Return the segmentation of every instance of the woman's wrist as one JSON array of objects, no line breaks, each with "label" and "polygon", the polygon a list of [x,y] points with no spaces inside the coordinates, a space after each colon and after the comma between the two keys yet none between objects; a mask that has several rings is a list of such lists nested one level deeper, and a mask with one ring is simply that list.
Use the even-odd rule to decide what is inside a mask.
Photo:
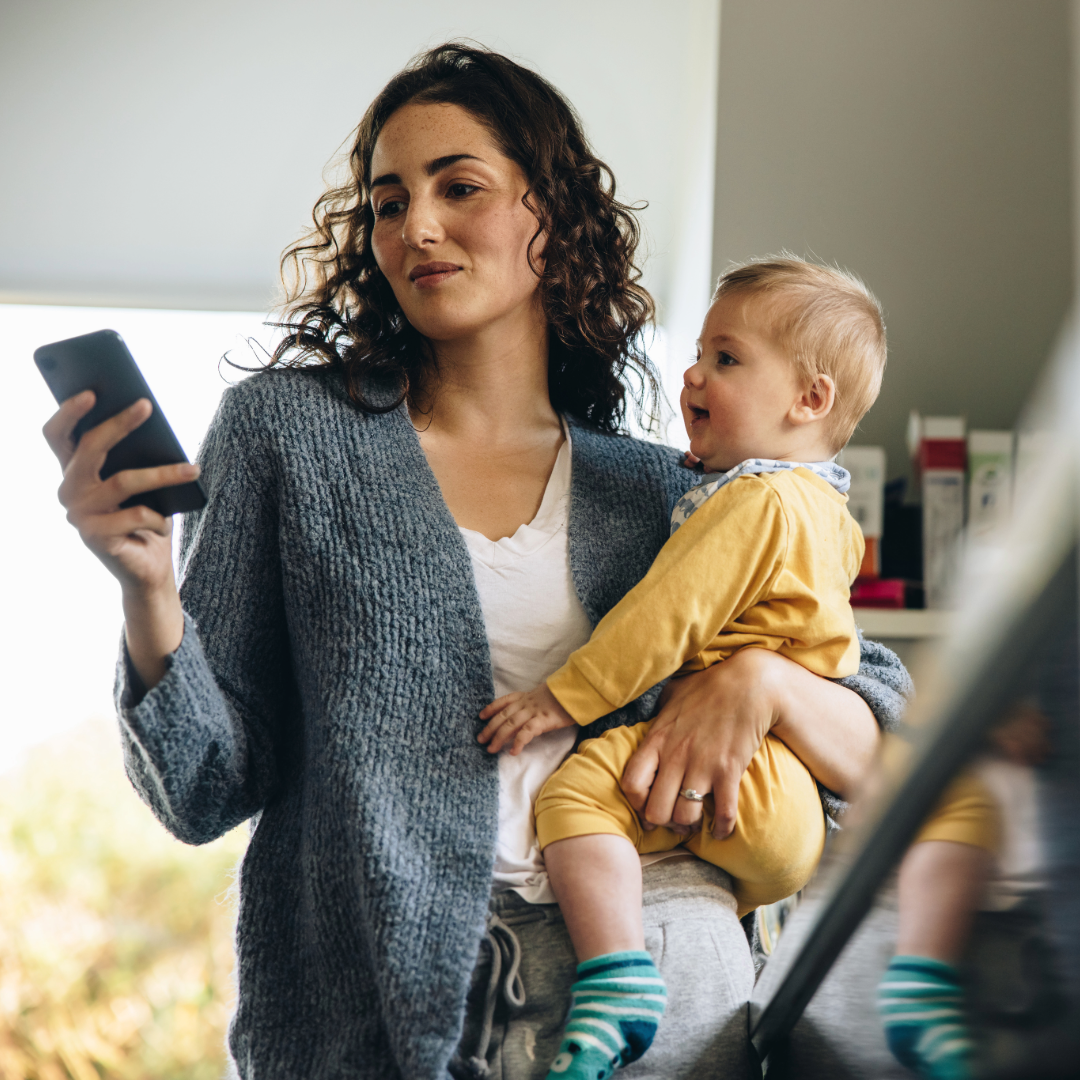
[{"label": "woman's wrist", "polygon": [[130,660],[146,688],[150,689],[160,681],[166,670],[168,657],[180,647],[184,632],[184,617],[182,607],[174,581],[170,579],[165,585],[153,589],[125,587],[122,592],[125,621],[125,639]]},{"label": "woman's wrist", "polygon": [[778,731],[794,711],[790,689],[790,670],[793,662],[768,649],[752,647],[739,650],[727,663],[738,660],[738,669],[746,683],[746,691],[761,703],[765,729],[762,734],[773,734],[780,738]]},{"label": "woman's wrist", "polygon": [[879,728],[870,708],[859,695],[840,684],[815,674],[783,656],[760,649],[743,650],[758,653],[754,666],[759,687],[772,712],[771,734],[786,744],[803,762],[820,783],[843,798],[850,798],[864,777],[878,746]]},{"label": "woman's wrist", "polygon": [[771,707],[773,717],[770,731],[775,737],[785,741],[785,735],[798,726],[803,713],[793,691],[801,681],[797,673],[793,673],[787,665],[793,663],[775,653],[769,653],[769,662],[762,666],[760,673],[762,691]]}]

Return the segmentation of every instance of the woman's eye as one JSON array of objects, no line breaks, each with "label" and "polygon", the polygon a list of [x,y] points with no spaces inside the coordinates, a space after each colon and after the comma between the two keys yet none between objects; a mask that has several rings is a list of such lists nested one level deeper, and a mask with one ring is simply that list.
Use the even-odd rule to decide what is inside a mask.
[{"label": "woman's eye", "polygon": [[718,365],[724,367],[736,366],[738,361],[731,353],[721,352],[718,356]]},{"label": "woman's eye", "polygon": [[471,185],[463,182],[459,182],[450,185],[448,189],[448,195],[455,198],[461,198],[469,195],[478,189],[476,185]]},{"label": "woman's eye", "polygon": [[403,200],[395,199],[388,199],[374,208],[374,213],[377,218],[391,217],[400,212],[404,206]]}]

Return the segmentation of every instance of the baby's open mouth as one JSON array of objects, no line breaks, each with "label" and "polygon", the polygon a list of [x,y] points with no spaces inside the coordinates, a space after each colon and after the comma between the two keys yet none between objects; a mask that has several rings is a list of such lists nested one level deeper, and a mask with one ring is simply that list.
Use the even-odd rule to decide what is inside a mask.
[{"label": "baby's open mouth", "polygon": [[691,421],[702,419],[707,419],[709,416],[709,411],[692,405],[688,405],[688,408],[691,415]]}]

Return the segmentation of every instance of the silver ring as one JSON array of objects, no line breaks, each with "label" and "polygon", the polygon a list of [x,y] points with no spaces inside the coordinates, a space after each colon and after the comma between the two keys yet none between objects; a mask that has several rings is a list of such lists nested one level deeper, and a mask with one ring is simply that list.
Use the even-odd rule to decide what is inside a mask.
[{"label": "silver ring", "polygon": [[694,789],[690,788],[687,788],[679,792],[680,796],[690,801],[700,802],[704,800],[704,795],[700,794]]}]

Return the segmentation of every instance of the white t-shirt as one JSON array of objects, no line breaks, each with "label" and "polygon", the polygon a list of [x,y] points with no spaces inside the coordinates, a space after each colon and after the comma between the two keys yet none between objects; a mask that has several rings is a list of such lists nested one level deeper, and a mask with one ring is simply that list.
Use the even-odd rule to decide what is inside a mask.
[{"label": "white t-shirt", "polygon": [[[573,586],[569,562],[568,529],[571,468],[571,441],[567,432],[535,519],[519,527],[513,536],[494,541],[473,530],[459,529],[469,550],[489,642],[496,696],[532,689],[563,665],[570,654],[589,639],[592,627]],[[501,752],[499,826],[494,875],[494,889],[514,889],[531,903],[555,903],[535,835],[533,805],[542,785],[574,749],[577,727],[552,731],[534,739],[518,757]]]}]

